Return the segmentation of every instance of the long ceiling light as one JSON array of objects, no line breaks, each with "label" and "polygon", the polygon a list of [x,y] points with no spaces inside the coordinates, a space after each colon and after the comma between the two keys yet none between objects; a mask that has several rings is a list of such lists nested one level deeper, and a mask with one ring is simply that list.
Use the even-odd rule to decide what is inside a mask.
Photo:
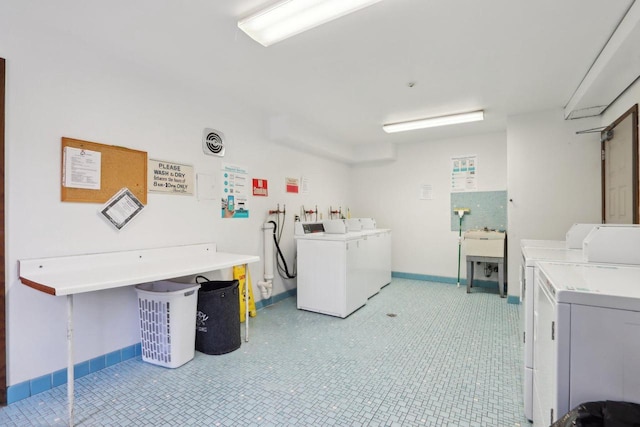
[{"label": "long ceiling light", "polygon": [[238,22],[238,27],[255,40],[264,46],[269,46],[282,40],[348,14],[378,2],[382,0],[283,0]]},{"label": "long ceiling light", "polygon": [[457,114],[435,117],[415,120],[388,124],[383,124],[383,130],[388,133],[392,133],[419,129],[433,127],[477,121],[480,121],[484,119],[484,111],[481,110],[472,112]]}]

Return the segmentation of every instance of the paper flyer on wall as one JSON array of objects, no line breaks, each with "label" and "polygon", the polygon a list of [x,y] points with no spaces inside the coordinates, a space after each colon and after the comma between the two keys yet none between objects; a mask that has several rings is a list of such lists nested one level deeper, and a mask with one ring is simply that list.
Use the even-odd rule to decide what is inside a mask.
[{"label": "paper flyer on wall", "polygon": [[113,225],[119,230],[123,228],[135,217],[141,212],[144,206],[128,188],[123,188],[110,198],[100,211],[103,216]]},{"label": "paper flyer on wall", "polygon": [[251,182],[248,177],[248,172],[247,168],[241,166],[228,164],[222,164],[221,209],[221,218],[249,218],[248,196],[251,190]]},{"label": "paper flyer on wall", "polygon": [[452,184],[451,189],[452,192],[477,191],[477,155],[467,156],[451,157],[451,163],[452,167],[451,180]]}]

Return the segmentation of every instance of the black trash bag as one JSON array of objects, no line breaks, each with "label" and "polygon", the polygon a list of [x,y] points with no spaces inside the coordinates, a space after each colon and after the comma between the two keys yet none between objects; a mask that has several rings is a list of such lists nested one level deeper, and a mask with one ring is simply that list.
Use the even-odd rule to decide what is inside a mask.
[{"label": "black trash bag", "polygon": [[195,346],[196,350],[209,355],[218,355],[228,353],[239,348],[241,344],[239,304],[239,280],[223,281],[211,281],[203,276],[197,276],[195,281],[201,285],[198,293]]},{"label": "black trash bag", "polygon": [[579,405],[556,421],[551,427],[640,427],[640,405],[635,403],[612,401],[598,401],[584,403]]}]

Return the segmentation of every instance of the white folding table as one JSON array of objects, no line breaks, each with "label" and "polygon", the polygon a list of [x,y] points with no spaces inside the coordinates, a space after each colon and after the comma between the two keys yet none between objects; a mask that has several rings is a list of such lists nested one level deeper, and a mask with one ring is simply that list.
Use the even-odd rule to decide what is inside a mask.
[{"label": "white folding table", "polygon": [[[236,265],[244,265],[247,272],[247,264],[260,261],[258,256],[217,252],[216,243],[199,244],[127,251],[89,254],[72,256],[19,260],[19,275],[22,283],[37,290],[51,295],[67,297],[67,344],[68,360],[67,377],[69,425],[73,427],[74,409],[74,371],[73,348],[73,294],[103,290],[149,282],[200,274],[232,267]],[[245,339],[248,340],[248,320],[249,310],[246,309]],[[245,286],[245,302],[248,309],[249,286]]]}]

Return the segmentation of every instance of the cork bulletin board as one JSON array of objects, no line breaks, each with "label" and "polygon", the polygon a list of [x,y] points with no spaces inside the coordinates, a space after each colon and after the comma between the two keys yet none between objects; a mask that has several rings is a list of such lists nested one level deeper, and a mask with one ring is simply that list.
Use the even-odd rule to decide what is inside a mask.
[{"label": "cork bulletin board", "polygon": [[61,175],[65,170],[65,148],[70,147],[100,153],[100,180],[99,189],[75,188],[65,186],[63,175],[61,177],[61,201],[72,202],[105,203],[115,194],[124,187],[128,188],[138,199],[143,204],[147,204],[147,152],[139,151],[117,146],[108,145],[62,137],[61,149],[62,153],[62,160]]}]

